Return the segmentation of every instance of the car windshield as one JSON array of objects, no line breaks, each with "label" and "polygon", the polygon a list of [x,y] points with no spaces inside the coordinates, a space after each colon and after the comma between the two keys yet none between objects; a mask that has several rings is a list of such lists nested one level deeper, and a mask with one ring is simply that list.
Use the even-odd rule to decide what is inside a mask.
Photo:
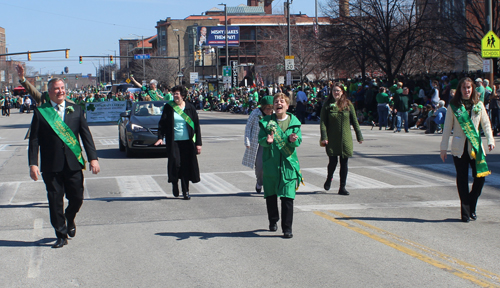
[{"label": "car windshield", "polygon": [[134,115],[137,116],[161,116],[163,111],[164,105],[163,103],[144,103],[142,104],[138,104],[135,106]]}]

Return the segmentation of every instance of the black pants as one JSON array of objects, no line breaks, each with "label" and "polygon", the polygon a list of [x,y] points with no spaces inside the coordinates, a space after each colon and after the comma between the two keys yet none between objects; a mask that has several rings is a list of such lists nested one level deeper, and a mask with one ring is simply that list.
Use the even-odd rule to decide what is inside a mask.
[{"label": "black pants", "polygon": [[[292,232],[293,212],[293,203],[294,199],[283,197],[281,197],[282,221],[281,225],[283,233]],[[268,215],[269,222],[271,225],[277,223],[279,220],[279,215],[277,199],[277,195],[275,195],[266,197],[266,203]]]},{"label": "black pants", "polygon": [[[71,171],[66,165],[64,170],[60,172],[43,172],[42,176],[46,186],[47,194],[49,205],[50,217],[51,223],[54,228],[58,238],[67,238],[67,227],[66,223],[73,223],[76,215],[83,203],[83,174],[81,170]],[[68,200],[68,206],[64,212],[64,195]]]},{"label": "black pants", "polygon": [[338,162],[338,158],[340,158],[340,187],[344,187],[345,189],[348,170],[348,157],[344,158],[340,156],[329,156],[328,171],[327,179],[332,179],[334,173]]},{"label": "black pants", "polygon": [[[463,154],[460,158],[458,157],[453,157],[457,175],[456,176],[456,182],[461,204],[461,217],[465,220],[469,219],[472,213],[476,213],[476,208],[478,199],[481,194],[485,181],[485,177],[475,177],[476,173],[475,160],[470,158],[467,149],[467,141],[466,143]],[[472,169],[472,173],[474,177],[472,189],[469,193],[469,188],[468,177],[469,165]]]},{"label": "black pants", "polygon": [[[182,192],[189,192],[189,182],[190,176],[189,176],[191,168],[190,164],[191,162],[191,158],[190,156],[192,152],[189,147],[190,147],[190,140],[185,140],[183,141],[174,141],[174,145],[178,146],[180,158],[180,163],[177,163],[177,167],[175,168],[175,172],[177,176],[176,179],[180,179]],[[174,185],[178,185],[177,180],[171,184]]]}]

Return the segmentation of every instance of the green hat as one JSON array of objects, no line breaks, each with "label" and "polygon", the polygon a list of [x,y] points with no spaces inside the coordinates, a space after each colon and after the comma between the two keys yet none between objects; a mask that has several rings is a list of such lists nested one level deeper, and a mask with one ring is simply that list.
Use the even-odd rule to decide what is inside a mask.
[{"label": "green hat", "polygon": [[260,105],[273,105],[274,99],[274,97],[272,96],[266,96],[262,97],[260,101]]},{"label": "green hat", "polygon": [[419,105],[418,108],[423,108],[423,105]]}]

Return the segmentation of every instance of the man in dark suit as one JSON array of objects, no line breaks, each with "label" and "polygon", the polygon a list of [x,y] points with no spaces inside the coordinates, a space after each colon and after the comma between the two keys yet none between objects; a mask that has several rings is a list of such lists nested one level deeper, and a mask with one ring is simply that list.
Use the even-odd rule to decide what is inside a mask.
[{"label": "man in dark suit", "polygon": [[[31,132],[29,140],[29,150],[28,154],[30,169],[30,176],[35,182],[42,175],[47,191],[51,223],[55,230],[57,241],[51,248],[60,248],[67,244],[67,236],[74,237],[76,233],[75,217],[83,202],[83,170],[85,166],[80,144],[80,138],[85,149],[92,173],[96,174],[101,172],[93,139],[81,107],[66,101],[65,83],[59,78],[55,78],[48,82],[48,92],[50,101],[35,109],[31,125]],[[68,206],[64,212],[64,195],[68,200]],[[39,170],[38,156],[40,148],[41,167]]]}]

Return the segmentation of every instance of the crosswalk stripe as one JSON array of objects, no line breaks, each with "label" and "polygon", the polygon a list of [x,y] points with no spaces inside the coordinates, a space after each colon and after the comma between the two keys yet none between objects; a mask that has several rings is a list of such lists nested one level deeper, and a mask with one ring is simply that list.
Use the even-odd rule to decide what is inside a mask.
[{"label": "crosswalk stripe", "polygon": [[406,179],[415,183],[432,183],[435,185],[444,185],[446,186],[455,184],[455,182],[447,179],[441,176],[437,176],[433,175],[428,172],[422,172],[415,169],[412,169],[400,167],[369,167],[378,171],[383,171],[394,176]]},{"label": "crosswalk stripe", "polygon": [[0,205],[4,205],[12,203],[11,202],[18,190],[20,185],[20,182],[7,182],[9,183],[4,183],[0,184]]},{"label": "crosswalk stripe", "polygon": [[[319,191],[323,191],[324,189],[320,187],[314,185],[306,181],[304,181],[304,184],[301,183],[297,192],[302,192]],[[250,177],[255,179],[255,172],[253,171],[239,171],[242,173]]]},{"label": "crosswalk stripe", "polygon": [[118,139],[100,139],[99,142],[103,145],[118,145]]},{"label": "crosswalk stripe", "polygon": [[115,178],[120,190],[121,197],[159,197],[167,195],[163,190],[151,176],[120,176]]},{"label": "crosswalk stripe", "polygon": [[[367,177],[363,176],[350,172],[349,172],[348,176],[348,180],[346,184],[346,188],[361,189],[367,189],[388,188],[394,188],[394,185],[393,185],[380,181]],[[302,171],[312,172],[312,173],[326,177],[327,173],[327,168],[306,168]],[[334,174],[333,181],[339,181],[339,167]]]},{"label": "crosswalk stripe", "polygon": [[220,177],[215,175],[215,173],[201,173],[200,178],[201,176],[201,182],[193,184],[193,185],[200,194],[219,194],[236,193],[243,192],[243,191]]},{"label": "crosswalk stripe", "polygon": [[[427,164],[425,165],[421,165],[421,166],[433,171],[442,172],[455,176],[456,174],[455,166],[452,164],[443,164],[437,165]],[[499,186],[500,184],[500,175],[496,174],[492,174],[486,177],[485,178],[485,184],[488,185],[492,185]],[[494,166],[498,165],[498,162],[494,162],[492,163],[488,163],[489,166]],[[472,169],[469,169],[469,178],[473,177],[472,176]],[[455,181],[452,182],[455,183]]]},{"label": "crosswalk stripe", "polygon": [[7,151],[6,148],[9,147],[9,144],[0,144],[0,151]]}]

